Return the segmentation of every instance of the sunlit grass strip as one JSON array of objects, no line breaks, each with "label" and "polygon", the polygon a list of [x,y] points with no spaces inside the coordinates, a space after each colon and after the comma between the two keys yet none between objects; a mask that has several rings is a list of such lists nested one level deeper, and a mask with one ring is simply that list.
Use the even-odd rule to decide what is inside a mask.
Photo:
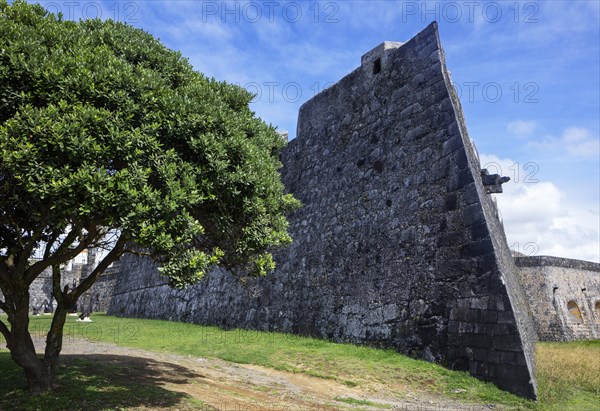
[{"label": "sunlit grass strip", "polygon": [[536,351],[538,381],[540,402],[549,405],[557,404],[552,409],[561,409],[560,404],[567,402],[569,409],[578,410],[600,410],[600,341],[580,341],[567,343],[538,343]]}]

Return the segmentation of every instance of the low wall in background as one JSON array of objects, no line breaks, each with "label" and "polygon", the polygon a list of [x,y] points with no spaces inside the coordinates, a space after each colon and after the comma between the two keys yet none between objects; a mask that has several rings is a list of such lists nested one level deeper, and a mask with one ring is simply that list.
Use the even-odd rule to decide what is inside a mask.
[{"label": "low wall in background", "polygon": [[516,257],[515,262],[519,269],[521,280],[527,294],[533,317],[540,339],[544,341],[569,341],[585,339],[600,339],[600,264],[591,262],[546,256],[536,256],[534,257]]}]

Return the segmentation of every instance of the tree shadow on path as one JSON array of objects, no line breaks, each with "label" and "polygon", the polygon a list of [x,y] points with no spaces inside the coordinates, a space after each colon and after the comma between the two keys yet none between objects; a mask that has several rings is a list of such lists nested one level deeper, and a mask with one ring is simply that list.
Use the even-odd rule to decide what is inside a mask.
[{"label": "tree shadow on path", "polygon": [[193,379],[203,379],[202,375],[180,365],[142,357],[104,354],[84,355],[61,355],[61,365],[58,370],[57,378],[58,388],[53,392],[34,397],[24,390],[26,383],[22,370],[12,362],[9,352],[0,352],[0,410],[109,410],[123,407],[130,408],[138,407],[156,409],[165,409],[175,407],[179,410],[199,409],[203,404],[187,394],[169,390],[163,386],[169,384],[186,384]]}]

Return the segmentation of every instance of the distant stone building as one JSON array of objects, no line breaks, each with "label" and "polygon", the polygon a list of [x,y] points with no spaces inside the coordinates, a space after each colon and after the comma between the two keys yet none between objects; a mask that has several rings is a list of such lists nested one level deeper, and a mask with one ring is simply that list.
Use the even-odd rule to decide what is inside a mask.
[{"label": "distant stone building", "polygon": [[[98,279],[91,289],[82,295],[79,300],[79,304],[92,304],[94,311],[107,311],[114,289],[116,278],[119,272],[119,261],[111,265]],[[90,274],[100,261],[99,254],[99,250],[93,249],[84,251],[66,264],[62,266],[61,290],[68,286],[71,290]],[[51,268],[47,268],[34,280],[29,289],[30,293],[30,309],[32,313],[37,314],[52,313],[57,306],[57,303],[53,296],[52,283],[52,272]]]},{"label": "distant stone building", "polygon": [[520,278],[528,297],[534,321],[540,340],[547,341],[569,341],[583,339],[600,339],[600,264],[583,261],[562,258],[543,256],[534,257],[516,257],[515,261],[520,273]]}]

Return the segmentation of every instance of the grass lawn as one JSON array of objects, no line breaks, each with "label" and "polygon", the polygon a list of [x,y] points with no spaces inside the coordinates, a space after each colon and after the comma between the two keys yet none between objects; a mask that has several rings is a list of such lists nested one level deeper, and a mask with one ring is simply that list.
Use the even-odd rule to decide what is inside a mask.
[{"label": "grass lawn", "polygon": [[[473,378],[464,372],[451,371],[437,365],[407,357],[394,351],[327,342],[323,340],[276,333],[241,330],[225,331],[215,327],[154,320],[126,319],[94,314],[92,323],[78,323],[70,316],[65,329],[65,345],[72,338],[82,338],[149,350],[204,357],[212,357],[239,363],[253,364],[335,380],[350,386],[393,382],[395,386],[402,385],[411,391],[437,393],[466,402],[500,404],[518,409],[549,410],[600,410],[600,341],[565,343],[539,343],[537,347],[537,373],[540,401],[536,403],[519,398]],[[0,376],[0,410],[17,400],[30,409],[98,409],[93,401],[110,410],[112,404],[131,407],[143,404],[161,406],[173,405],[178,409],[191,409],[199,404],[183,394],[173,393],[156,386],[143,386],[134,382],[118,370],[118,364],[92,365],[79,358],[65,358],[67,367],[61,367],[59,381],[78,381],[62,391],[31,400],[19,388],[25,384],[20,370],[12,365],[6,350],[0,352],[0,365],[3,371]],[[31,333],[42,336],[49,326],[50,317],[32,317]],[[67,398],[71,403],[67,408],[55,408],[54,404],[64,404]]]}]

